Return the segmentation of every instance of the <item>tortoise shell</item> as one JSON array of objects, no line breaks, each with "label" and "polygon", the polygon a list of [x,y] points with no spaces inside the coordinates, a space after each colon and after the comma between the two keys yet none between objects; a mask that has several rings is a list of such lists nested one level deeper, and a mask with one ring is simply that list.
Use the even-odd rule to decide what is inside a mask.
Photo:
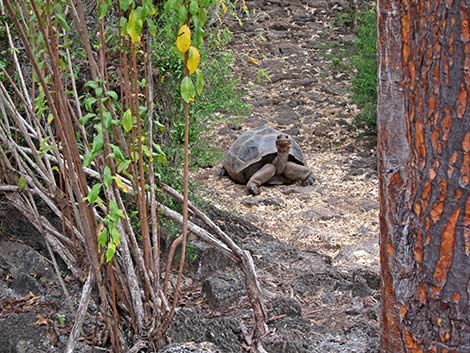
[{"label": "tortoise shell", "polygon": [[[273,128],[264,126],[247,131],[243,133],[234,141],[226,155],[223,167],[230,177],[234,180],[240,183],[246,183],[251,177],[255,173],[264,165],[273,161],[277,154],[276,145],[276,137],[283,132]],[[291,138],[291,147],[289,151],[289,161],[297,163],[301,165],[305,165],[305,160],[300,147],[295,140]]]}]

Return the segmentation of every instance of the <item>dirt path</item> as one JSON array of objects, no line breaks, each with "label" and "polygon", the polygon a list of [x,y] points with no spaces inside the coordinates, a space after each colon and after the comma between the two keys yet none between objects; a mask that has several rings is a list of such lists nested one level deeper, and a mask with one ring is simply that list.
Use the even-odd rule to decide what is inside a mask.
[{"label": "dirt path", "polygon": [[[229,24],[234,34],[232,48],[236,56],[235,69],[248,93],[247,101],[253,106],[252,115],[239,125],[237,116],[215,126],[207,138],[225,151],[241,132],[262,125],[269,125],[289,133],[298,141],[317,180],[313,187],[289,186],[263,187],[260,197],[247,196],[244,186],[218,176],[220,166],[198,171],[196,176],[203,184],[207,199],[221,209],[233,211],[275,237],[299,249],[314,250],[331,257],[335,266],[348,270],[365,267],[378,271],[378,209],[374,151],[358,137],[361,132],[351,127],[358,108],[351,104],[348,88],[351,73],[346,68],[351,65],[347,57],[354,36],[348,33],[348,29],[339,27],[344,10],[338,1],[304,0],[300,1],[276,0],[254,0],[246,3],[251,15],[242,17],[243,27],[234,18]],[[268,73],[270,79],[260,79],[263,73]]]},{"label": "dirt path", "polygon": [[[247,100],[253,107],[252,114],[240,123],[239,117],[230,117],[212,128],[206,139],[225,151],[244,130],[263,125],[269,125],[289,133],[298,141],[317,180],[313,186],[303,187],[299,185],[263,187],[259,197],[248,196],[244,186],[218,176],[220,166],[197,171],[194,176],[202,182],[206,200],[220,209],[231,212],[279,241],[242,229],[226,229],[231,234],[238,235],[238,240],[254,254],[263,287],[282,300],[269,299],[268,304],[274,317],[280,309],[282,319],[270,323],[271,330],[264,343],[270,352],[288,353],[345,352],[377,353],[379,292],[378,233],[378,200],[375,153],[371,143],[360,137],[362,132],[353,127],[353,121],[359,110],[351,102],[349,91],[351,72],[350,53],[354,36],[341,22],[347,2],[312,0],[255,0],[246,2],[251,15],[242,17],[242,28],[234,18],[229,25],[234,34],[232,46],[236,59],[234,68],[247,92]],[[222,217],[221,225],[228,228],[232,220]],[[291,315],[298,305],[302,315]],[[270,79],[259,79],[267,73]]]}]

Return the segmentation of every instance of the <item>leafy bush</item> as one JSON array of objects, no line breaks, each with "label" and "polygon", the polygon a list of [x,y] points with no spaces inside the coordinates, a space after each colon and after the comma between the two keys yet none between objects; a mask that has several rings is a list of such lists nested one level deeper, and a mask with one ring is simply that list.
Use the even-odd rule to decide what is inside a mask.
[{"label": "leafy bush", "polygon": [[358,38],[355,44],[356,48],[356,52],[352,61],[357,73],[352,81],[353,102],[359,105],[363,109],[357,120],[358,125],[362,125],[375,130],[376,122],[377,83],[376,41],[377,32],[376,27],[376,15],[374,10],[367,10],[360,14],[358,20]]}]

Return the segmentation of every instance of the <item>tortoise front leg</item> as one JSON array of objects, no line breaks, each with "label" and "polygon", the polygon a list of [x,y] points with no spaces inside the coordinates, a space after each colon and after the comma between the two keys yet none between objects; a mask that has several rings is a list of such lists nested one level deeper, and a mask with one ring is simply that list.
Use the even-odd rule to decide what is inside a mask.
[{"label": "tortoise front leg", "polygon": [[276,169],[274,165],[272,164],[265,164],[262,168],[255,173],[250,179],[247,184],[247,188],[248,192],[254,195],[258,195],[260,193],[258,187],[270,180],[276,173]]},{"label": "tortoise front leg", "polygon": [[315,180],[313,173],[308,167],[292,162],[287,162],[286,167],[283,174],[287,178],[293,181],[299,180],[303,182],[303,185],[312,185]]}]

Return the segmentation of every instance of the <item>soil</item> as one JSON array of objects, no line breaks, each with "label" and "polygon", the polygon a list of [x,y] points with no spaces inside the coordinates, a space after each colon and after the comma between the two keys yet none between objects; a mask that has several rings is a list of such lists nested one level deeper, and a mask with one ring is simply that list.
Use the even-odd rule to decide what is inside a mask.
[{"label": "soil", "polygon": [[[342,21],[350,1],[310,0],[254,0],[245,2],[250,14],[239,13],[242,27],[234,16],[225,18],[234,36],[231,45],[236,58],[234,67],[246,92],[246,101],[254,107],[249,118],[223,117],[207,133],[206,139],[225,151],[241,132],[262,125],[269,125],[292,135],[302,148],[308,165],[314,172],[316,179],[314,186],[284,185],[261,188],[261,196],[248,196],[245,186],[219,176],[220,166],[192,171],[192,177],[200,182],[209,205],[205,210],[214,221],[241,246],[252,253],[263,289],[268,316],[269,331],[261,340],[268,353],[292,353],[341,352],[378,353],[378,320],[379,294],[377,178],[373,145],[353,123],[359,110],[351,101],[349,91],[351,75],[349,57],[338,54],[350,52],[354,34]],[[0,333],[0,352],[60,352],[72,325],[73,313],[66,303],[39,233],[9,205],[0,202]],[[167,334],[169,346],[160,352],[246,352],[252,341],[253,316],[244,289],[243,276],[233,264],[206,246],[193,242],[194,249],[199,252],[198,261],[190,266],[180,308]],[[92,305],[77,352],[92,352],[88,338],[97,332],[96,305]],[[80,293],[79,285],[66,276],[73,306],[77,303]],[[203,343],[194,346],[190,341]],[[63,314],[65,322],[57,318]]]}]

